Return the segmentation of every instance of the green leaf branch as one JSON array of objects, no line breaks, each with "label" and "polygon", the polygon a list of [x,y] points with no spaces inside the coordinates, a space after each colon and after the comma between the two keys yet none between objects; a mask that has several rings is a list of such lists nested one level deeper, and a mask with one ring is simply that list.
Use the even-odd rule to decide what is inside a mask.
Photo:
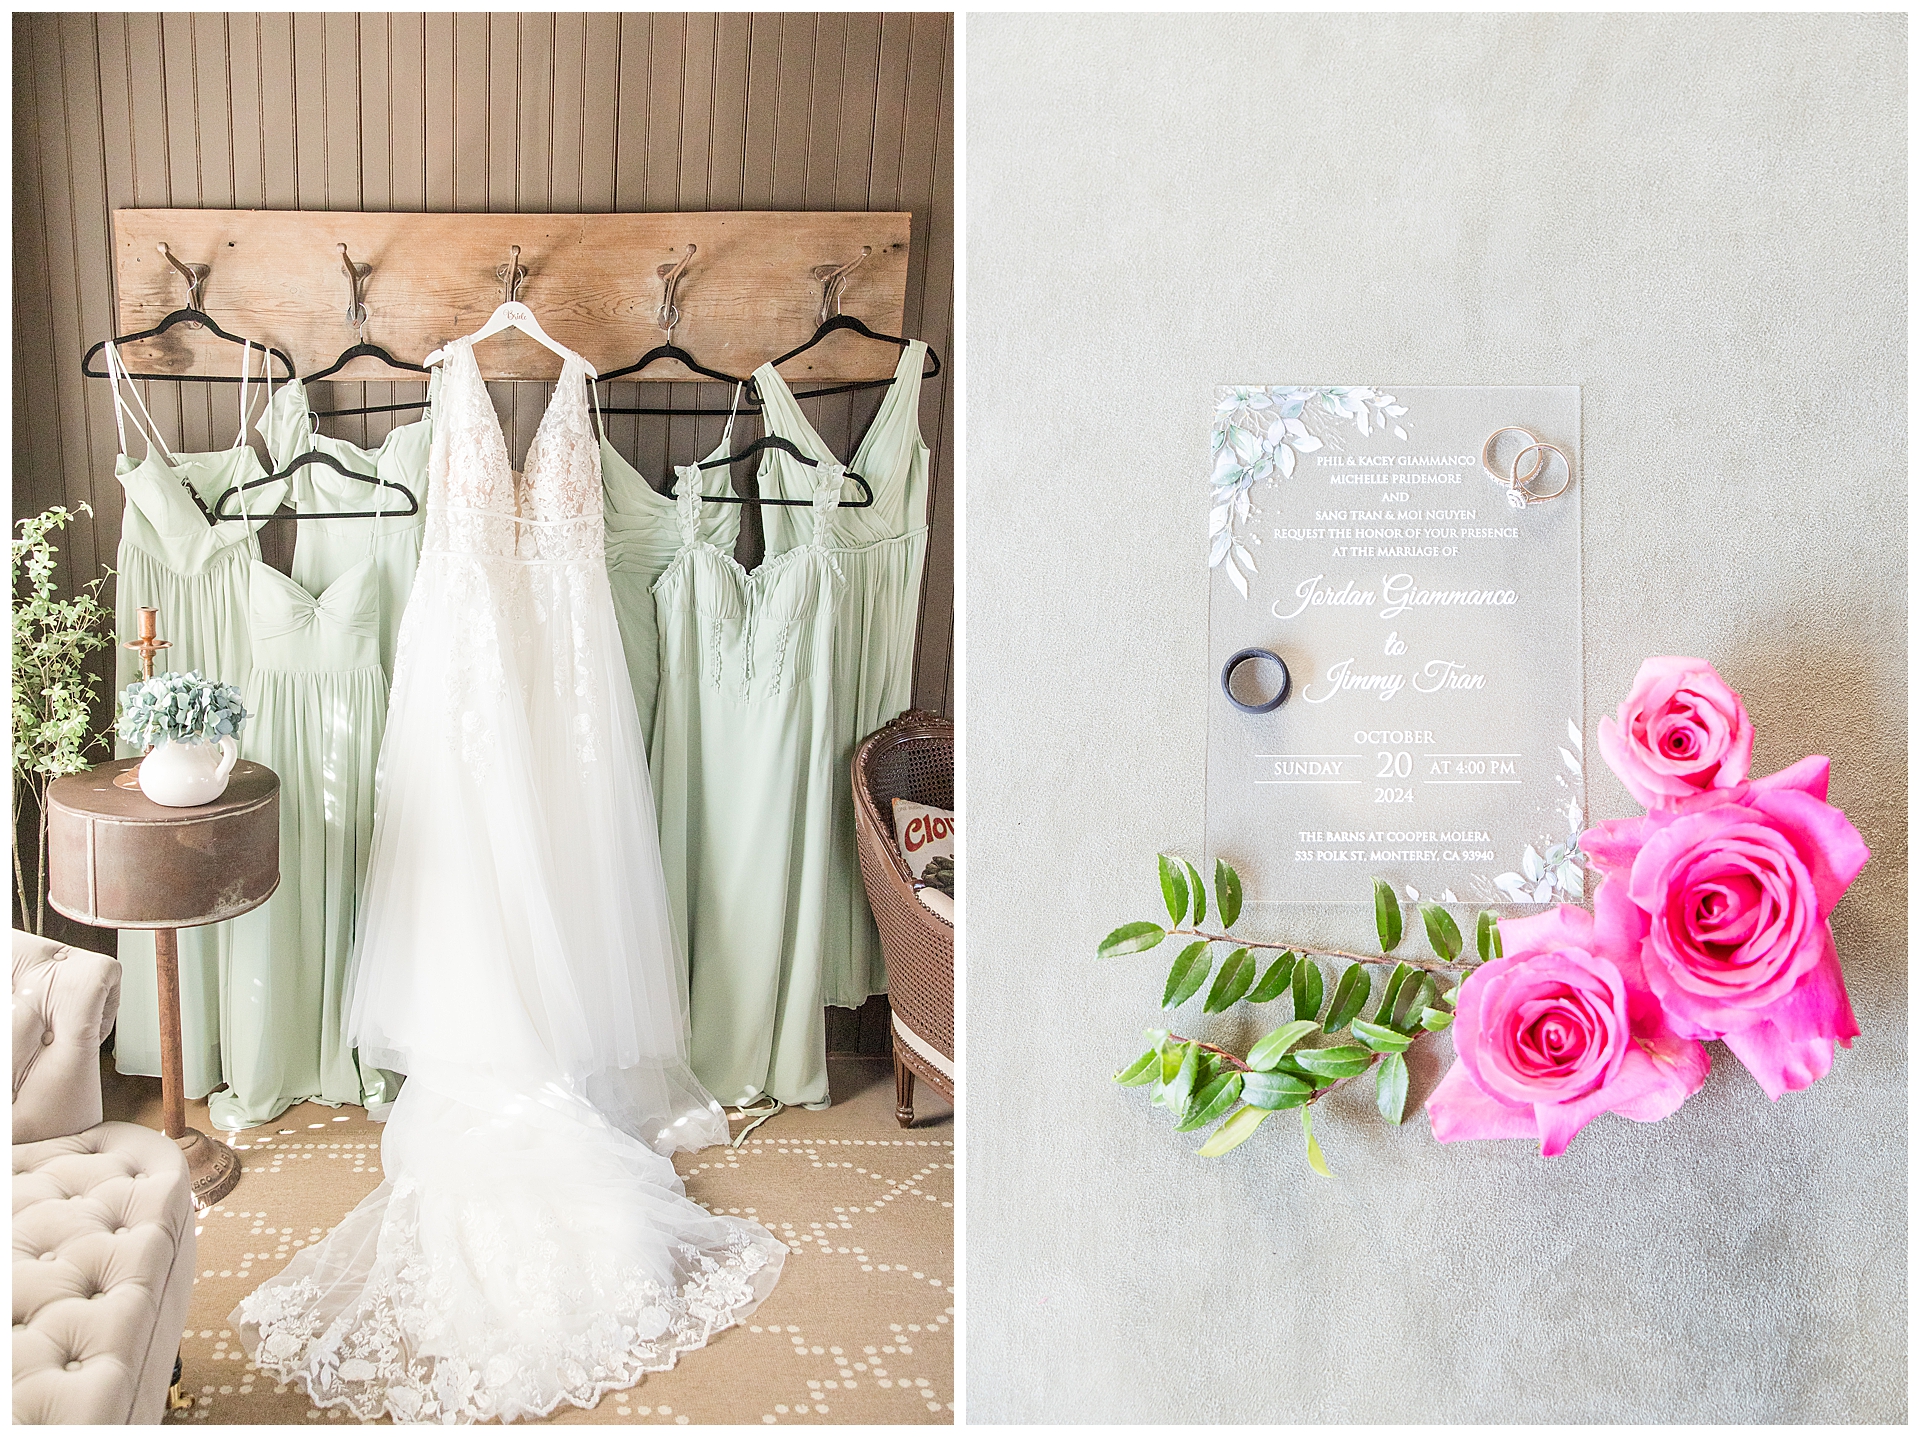
[{"label": "green leaf branch", "polygon": [[[94,727],[93,715],[103,704],[101,678],[88,670],[91,656],[113,644],[113,616],[98,596],[106,575],[73,587],[71,598],[59,598],[57,549],[49,538],[73,520],[76,514],[61,506],[17,522],[18,535],[10,544],[12,643],[12,814],[14,825],[14,882],[22,925],[44,933],[46,915],[47,789],[56,778],[90,768],[90,755],[106,746],[108,734]],[[19,842],[29,804],[35,815],[34,874],[29,878]],[[77,511],[92,516],[91,506],[81,502]]]},{"label": "green leaf branch", "polygon": [[[1274,1111],[1299,1109],[1310,1167],[1322,1176],[1332,1175],[1312,1128],[1310,1110],[1328,1094],[1368,1072],[1374,1075],[1375,1107],[1392,1124],[1403,1121],[1408,1083],[1406,1054],[1418,1041],[1451,1025],[1459,984],[1443,988],[1440,980],[1452,974],[1464,981],[1477,965],[1501,956],[1497,917],[1490,909],[1477,915],[1471,956],[1456,919],[1438,904],[1419,904],[1420,924],[1435,958],[1392,957],[1407,929],[1400,899],[1386,880],[1374,880],[1374,916],[1381,954],[1243,938],[1230,933],[1241,913],[1243,889],[1238,874],[1222,860],[1214,865],[1213,904],[1222,932],[1203,928],[1209,893],[1196,866],[1165,854],[1158,856],[1158,875],[1170,925],[1144,920],[1123,924],[1100,942],[1099,958],[1150,951],[1171,937],[1187,939],[1167,971],[1161,1007],[1176,1009],[1204,991],[1203,1011],[1220,1014],[1242,1001],[1257,1005],[1291,999],[1292,1019],[1256,1041],[1244,1056],[1203,1040],[1160,1029],[1149,1030],[1150,1046],[1114,1077],[1122,1085],[1148,1087],[1150,1104],[1168,1109],[1179,1132],[1219,1123],[1197,1151],[1202,1156],[1221,1156],[1247,1140]],[[1329,995],[1319,959],[1347,961]],[[1391,967],[1376,997],[1375,967]],[[1231,946],[1215,969],[1215,944]],[[1257,953],[1278,952],[1263,970]]]}]

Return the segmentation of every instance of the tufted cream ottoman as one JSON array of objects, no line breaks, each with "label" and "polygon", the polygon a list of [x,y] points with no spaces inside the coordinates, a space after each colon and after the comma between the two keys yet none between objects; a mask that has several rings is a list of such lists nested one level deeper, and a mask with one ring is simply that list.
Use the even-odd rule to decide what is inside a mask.
[{"label": "tufted cream ottoman", "polygon": [[119,967],[112,959],[15,932],[13,977],[14,1137],[13,1156],[13,1420],[17,1423],[159,1423],[191,1293],[195,1245],[193,1212],[185,1157],[166,1135],[128,1123],[101,1121],[98,1048],[117,1011]]}]

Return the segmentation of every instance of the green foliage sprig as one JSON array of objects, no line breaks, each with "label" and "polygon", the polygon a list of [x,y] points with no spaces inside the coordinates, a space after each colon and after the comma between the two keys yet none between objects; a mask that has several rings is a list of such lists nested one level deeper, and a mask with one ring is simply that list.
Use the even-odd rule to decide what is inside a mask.
[{"label": "green foliage sprig", "polygon": [[[14,880],[23,924],[31,920],[37,933],[45,927],[46,789],[56,778],[91,767],[89,755],[106,744],[107,734],[91,728],[102,680],[86,670],[87,657],[113,643],[113,616],[98,597],[105,575],[78,587],[72,598],[57,597],[57,553],[49,538],[77,516],[64,507],[54,507],[17,523],[19,537],[10,540],[12,644],[12,815],[14,823]],[[37,814],[36,876],[30,889],[19,842],[24,805],[30,798]],[[82,502],[77,511],[92,517],[91,506]]]},{"label": "green foliage sprig", "polygon": [[[1449,974],[1464,979],[1475,968],[1455,919],[1437,903],[1417,907],[1434,960],[1392,956],[1406,927],[1400,901],[1387,881],[1376,878],[1372,895],[1381,954],[1237,938],[1229,931],[1207,930],[1208,889],[1194,864],[1162,854],[1157,873],[1171,926],[1145,920],[1122,924],[1100,943],[1099,958],[1150,951],[1170,937],[1188,938],[1167,971],[1162,1008],[1178,1008],[1206,989],[1203,1011],[1220,1014],[1240,1002],[1263,1004],[1290,997],[1293,1019],[1258,1040],[1245,1055],[1162,1029],[1149,1030],[1150,1047],[1114,1077],[1122,1085],[1150,1087],[1150,1103],[1169,1109],[1180,1132],[1220,1123],[1197,1150],[1200,1156],[1219,1157],[1246,1141],[1273,1112],[1297,1108],[1301,1116],[1309,1166],[1322,1176],[1332,1176],[1312,1128],[1311,1108],[1330,1092],[1364,1073],[1373,1072],[1376,1107],[1390,1123],[1402,1122],[1407,1092],[1406,1052],[1421,1038],[1450,1026],[1459,986],[1441,986]],[[1242,910],[1242,884],[1231,865],[1216,861],[1212,896],[1220,930],[1231,930]],[[1479,963],[1502,956],[1497,915],[1484,909],[1473,927]],[[1316,959],[1346,960],[1327,1000],[1327,979]],[[1371,969],[1390,967],[1376,1005]],[[1314,1037],[1332,1038],[1344,1031],[1350,1041],[1303,1047]],[[1255,950],[1278,952],[1263,973]],[[1213,945],[1230,948],[1216,971]]]}]

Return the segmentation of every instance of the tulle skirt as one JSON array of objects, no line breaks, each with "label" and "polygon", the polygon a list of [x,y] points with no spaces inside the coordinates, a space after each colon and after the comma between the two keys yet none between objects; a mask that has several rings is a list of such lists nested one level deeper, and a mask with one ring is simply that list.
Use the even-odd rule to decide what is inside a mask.
[{"label": "tulle skirt", "polygon": [[[603,561],[528,561],[428,552],[403,627],[387,736],[380,757],[375,832],[349,1001],[349,1030],[365,1061],[411,1074],[431,1066],[452,1091],[473,1070],[519,1074],[590,1097],[626,1130],[664,1153],[725,1140],[725,1117],[687,1067],[687,963],[667,903],[652,794]],[[506,624],[504,614],[533,615],[534,623]]]},{"label": "tulle skirt", "polygon": [[232,1320],[258,1366],[325,1405],[412,1421],[508,1420],[546,1414],[565,1401],[587,1407],[748,1315],[773,1286],[787,1250],[757,1223],[710,1214],[687,1198],[667,1154],[725,1140],[725,1116],[686,1065],[686,963],[667,908],[650,785],[602,559],[532,560],[426,551],[404,622],[378,775],[375,830],[348,997],[348,1033],[363,1061],[407,1074],[383,1139],[384,1182],[337,1229],[242,1302]]},{"label": "tulle skirt", "polygon": [[387,1178],[322,1242],[298,1254],[284,1271],[241,1302],[230,1319],[258,1366],[277,1381],[298,1384],[318,1407],[345,1406],[355,1417],[447,1422],[539,1418],[566,1402],[589,1408],[607,1391],[625,1388],[750,1314],[775,1284],[787,1250],[757,1225],[710,1215],[687,1198],[670,1160],[564,1099],[528,1094],[512,1113],[486,1092],[477,1104],[444,1094],[411,1074],[394,1107],[382,1145]]}]

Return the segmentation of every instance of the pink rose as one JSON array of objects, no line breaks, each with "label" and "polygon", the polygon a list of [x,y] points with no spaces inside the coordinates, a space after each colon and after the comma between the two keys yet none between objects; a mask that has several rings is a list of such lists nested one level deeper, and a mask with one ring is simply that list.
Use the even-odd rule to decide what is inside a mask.
[{"label": "pink rose", "polygon": [[1543,914],[1501,922],[1505,956],[1474,971],[1460,988],[1453,1031],[1458,1059],[1427,1102],[1434,1136],[1442,1142],[1481,1138],[1538,1138],[1542,1156],[1559,1155],[1583,1125],[1607,1110],[1647,1123],[1667,1117],[1704,1083],[1709,1063],[1701,1046],[1671,1031],[1641,980],[1637,955],[1630,945],[1619,955],[1603,951],[1592,914],[1565,904]]},{"label": "pink rose", "polygon": [[1601,719],[1597,739],[1605,760],[1637,800],[1649,808],[1664,808],[1704,791],[1730,788],[1747,778],[1753,748],[1753,729],[1740,699],[1705,660],[1677,657],[1651,657],[1643,663],[1616,719]]},{"label": "pink rose", "polygon": [[1831,1069],[1835,1041],[1847,1047],[1859,1031],[1846,991],[1827,917],[1871,855],[1846,815],[1826,802],[1828,762],[1816,755],[1778,774],[1635,820],[1600,825],[1582,838],[1582,846],[1604,877],[1595,897],[1597,925],[1623,943],[1638,935],[1645,978],[1678,1031],[1690,1038],[1721,1038],[1773,1099],[1807,1087]]}]

